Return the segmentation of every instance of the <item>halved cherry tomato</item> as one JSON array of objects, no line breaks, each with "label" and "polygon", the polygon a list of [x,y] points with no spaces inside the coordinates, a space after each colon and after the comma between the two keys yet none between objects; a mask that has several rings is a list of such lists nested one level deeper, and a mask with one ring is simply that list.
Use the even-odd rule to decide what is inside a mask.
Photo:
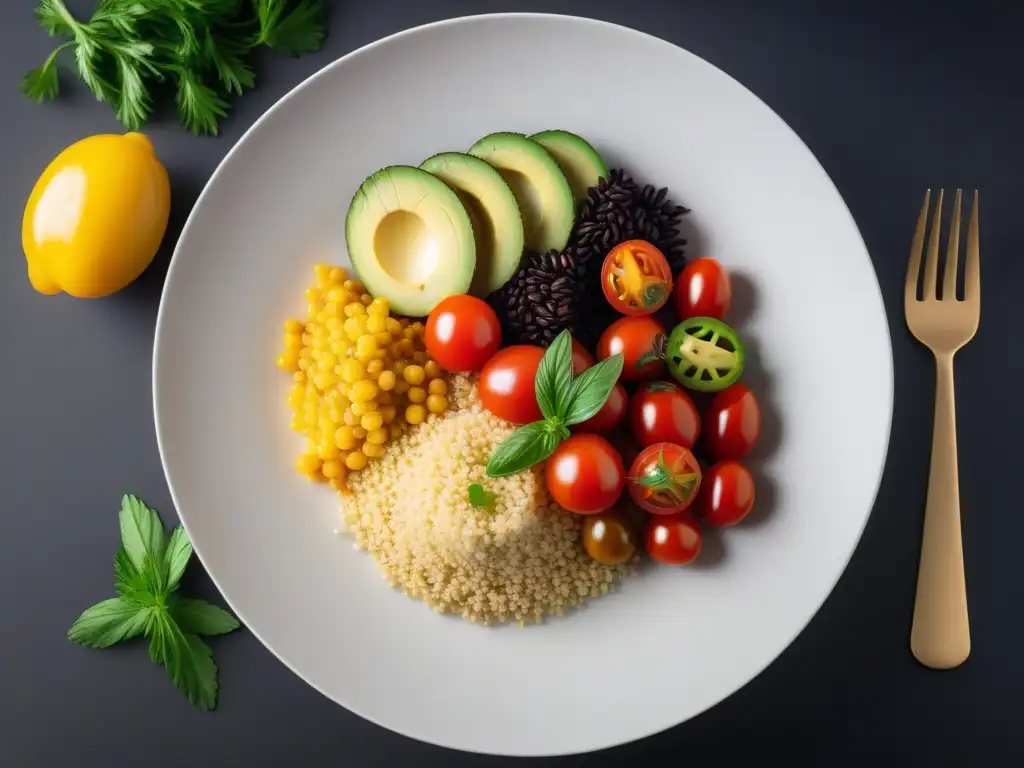
[{"label": "halved cherry tomato", "polygon": [[603,263],[601,277],[603,291],[607,300],[616,311],[629,316],[649,315],[661,308],[666,303],[673,286],[671,269],[662,252],[652,244],[643,240],[630,240],[619,244],[610,251]]},{"label": "halved cherry tomato", "polygon": [[573,376],[577,376],[585,370],[593,366],[595,361],[593,357],[590,353],[580,342],[573,338],[572,341],[572,368]]},{"label": "halved cherry tomato", "polygon": [[623,368],[620,379],[624,381],[637,381],[657,379],[663,375],[665,368],[663,355],[666,336],[664,326],[655,318],[648,316],[624,317],[611,324],[600,337],[597,350],[597,359],[602,360],[618,353],[623,353]]},{"label": "halved cherry tomato", "polygon": [[542,347],[527,345],[515,345],[500,350],[492,356],[482,369],[478,386],[479,397],[484,407],[498,417],[517,424],[525,424],[543,419],[535,394],[535,382],[537,370],[545,351]]},{"label": "halved cherry tomato", "polygon": [[692,400],[680,387],[670,382],[658,381],[640,385],[634,394],[630,403],[630,421],[632,432],[643,447],[662,442],[674,443],[692,449],[700,434],[700,416]]},{"label": "halved cherry tomato", "polygon": [[622,423],[626,415],[628,398],[625,388],[617,382],[605,403],[597,413],[589,419],[572,427],[575,431],[603,434],[612,431]]},{"label": "halved cherry tomato", "polygon": [[460,294],[447,297],[437,304],[428,316],[425,329],[425,343],[430,356],[442,367],[451,372],[479,371],[499,348],[501,343],[501,328],[495,311],[485,302],[471,295]]},{"label": "halved cherry tomato", "polygon": [[701,484],[701,469],[694,455],[685,447],[669,443],[657,443],[644,449],[631,465],[628,477],[629,492],[635,503],[643,509],[653,514],[663,515],[681,511],[689,507],[696,497]]},{"label": "halved cherry tomato", "polygon": [[636,551],[636,537],[632,522],[626,514],[616,506],[599,514],[587,516],[583,523],[583,546],[592,558],[605,565],[617,565],[627,562]]},{"label": "halved cherry tomato", "polygon": [[625,480],[625,470],[620,456],[611,444],[600,436],[589,434],[579,434],[571,437],[560,444],[547,460],[545,469],[548,490],[554,500],[564,509],[581,514],[596,514],[609,508],[619,499]]},{"label": "halved cherry tomato", "polygon": [[759,438],[762,422],[761,411],[755,396],[747,386],[741,383],[736,383],[716,395],[704,417],[703,430],[708,451],[715,459],[728,459],[737,460],[745,456],[754,446]]},{"label": "halved cherry tomato", "polygon": [[650,516],[645,523],[644,536],[645,549],[652,559],[667,565],[682,565],[691,561],[701,552],[702,536],[699,526],[688,511],[664,515]]},{"label": "halved cherry tomato", "polygon": [[699,495],[698,505],[702,518],[711,525],[732,526],[744,519],[751,510],[755,500],[755,487],[752,475],[744,465],[737,461],[725,460],[715,464],[705,473]]},{"label": "halved cherry tomato", "polygon": [[709,257],[701,257],[688,263],[676,280],[675,289],[675,301],[680,321],[693,317],[710,317],[722,320],[731,307],[732,293],[731,279],[728,273],[717,260]]}]

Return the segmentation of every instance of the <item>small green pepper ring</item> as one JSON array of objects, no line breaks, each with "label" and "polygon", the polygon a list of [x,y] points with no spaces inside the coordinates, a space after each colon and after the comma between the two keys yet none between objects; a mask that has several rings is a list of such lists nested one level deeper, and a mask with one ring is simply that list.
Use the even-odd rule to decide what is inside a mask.
[{"label": "small green pepper ring", "polygon": [[708,317],[694,317],[685,320],[676,326],[672,331],[665,349],[666,362],[673,377],[686,387],[700,392],[718,392],[735,383],[743,372],[745,354],[743,345],[737,333],[725,323],[717,319]]}]

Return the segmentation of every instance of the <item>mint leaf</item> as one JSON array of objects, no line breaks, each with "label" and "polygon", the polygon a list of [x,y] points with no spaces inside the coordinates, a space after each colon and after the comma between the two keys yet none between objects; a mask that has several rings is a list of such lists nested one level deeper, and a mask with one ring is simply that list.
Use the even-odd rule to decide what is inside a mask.
[{"label": "mint leaf", "polygon": [[528,468],[550,456],[560,442],[560,434],[553,430],[549,421],[539,421],[523,426],[511,434],[493,453],[487,467],[487,476],[498,477],[513,474]]},{"label": "mint leaf", "polygon": [[538,404],[544,417],[549,420],[564,419],[569,405],[569,397],[572,378],[572,357],[571,336],[568,330],[562,330],[545,352],[538,367],[535,379],[535,391]]},{"label": "mint leaf", "polygon": [[578,424],[591,418],[603,407],[620,376],[623,365],[623,355],[619,353],[597,363],[585,371],[573,381],[569,404],[565,419],[567,424]]},{"label": "mint leaf", "polygon": [[167,575],[167,589],[172,590],[176,587],[187,566],[193,550],[192,545],[182,525],[180,525],[173,530],[165,553],[164,568]]},{"label": "mint leaf", "polygon": [[173,619],[185,634],[204,635],[219,635],[229,633],[239,627],[239,622],[231,613],[217,606],[200,599],[184,598],[176,597],[168,603],[168,609]]},{"label": "mint leaf", "polygon": [[68,631],[68,638],[75,643],[94,648],[105,648],[123,640],[138,636],[143,633],[151,615],[151,609],[121,597],[116,597],[101,602],[89,608],[81,614]]},{"label": "mint leaf", "polygon": [[148,587],[146,578],[138,572],[128,556],[125,547],[121,546],[114,558],[115,589],[121,596],[139,603],[150,604],[154,603],[154,598]]},{"label": "mint leaf", "polygon": [[468,496],[470,504],[479,508],[490,508],[496,499],[496,494],[492,492],[486,491],[482,485],[478,484],[470,484],[468,491]]},{"label": "mint leaf", "polygon": [[[126,555],[138,573],[145,574],[148,567],[154,565],[162,569],[167,540],[163,526],[156,512],[148,507],[136,497],[130,494],[124,496],[119,517],[122,542]],[[156,580],[160,585],[166,583],[163,576]]]},{"label": "mint leaf", "polygon": [[161,612],[151,628],[150,658],[164,665],[168,676],[181,693],[193,704],[207,711],[214,709],[216,705],[218,687],[217,668],[213,661],[211,649],[196,635],[184,632],[169,614]]}]

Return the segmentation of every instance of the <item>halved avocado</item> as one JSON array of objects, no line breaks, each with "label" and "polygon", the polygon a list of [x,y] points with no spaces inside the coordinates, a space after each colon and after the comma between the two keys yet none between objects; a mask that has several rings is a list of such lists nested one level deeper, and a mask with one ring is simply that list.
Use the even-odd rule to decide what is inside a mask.
[{"label": "halved avocado", "polygon": [[524,246],[524,227],[522,217],[511,189],[498,172],[484,161],[471,155],[454,152],[448,152],[432,156],[422,163],[420,168],[434,175],[455,191],[462,201],[472,222],[476,244],[476,267],[469,292],[482,298],[503,286],[518,270]]},{"label": "halved avocado", "polygon": [[553,249],[560,250],[567,244],[574,221],[575,209],[571,187],[558,165],[542,146],[520,134],[512,133],[495,133],[481,139],[469,149],[469,153],[487,162],[499,172],[511,188],[523,218],[526,246],[537,253]]},{"label": "halved avocado", "polygon": [[549,130],[532,135],[530,139],[542,145],[556,161],[572,187],[574,197],[577,202],[584,200],[590,187],[597,185],[599,180],[608,176],[608,168],[595,148],[580,136],[564,130]]},{"label": "halved avocado", "polygon": [[426,316],[438,302],[450,295],[467,292],[476,266],[476,250],[472,226],[466,209],[456,194],[436,177],[420,169],[406,166],[391,166],[378,171],[366,179],[353,197],[346,219],[346,237],[351,263],[371,295],[387,298],[396,313],[415,317]]}]

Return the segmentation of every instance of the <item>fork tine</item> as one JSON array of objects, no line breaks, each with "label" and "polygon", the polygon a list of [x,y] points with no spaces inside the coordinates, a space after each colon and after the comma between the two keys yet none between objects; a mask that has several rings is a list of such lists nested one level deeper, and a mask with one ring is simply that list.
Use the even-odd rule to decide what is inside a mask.
[{"label": "fork tine", "polygon": [[951,227],[948,239],[948,243],[942,295],[943,300],[956,300],[957,296],[956,292],[958,263],[958,253],[961,217],[962,189],[957,189],[955,196],[951,221]]},{"label": "fork tine", "polygon": [[924,277],[922,295],[922,300],[934,300],[937,296],[936,291],[938,264],[939,242],[941,231],[941,218],[944,190],[940,189],[937,198],[936,207],[933,213],[931,230],[929,234],[927,251],[924,268]]},{"label": "fork tine", "polygon": [[919,216],[912,242],[910,256],[905,284],[905,303],[916,302],[922,251],[930,201],[930,189],[925,192],[924,201]]},{"label": "fork tine", "polygon": [[979,208],[979,195],[978,190],[974,190],[971,214],[969,225],[965,267],[965,288],[964,297],[965,301],[976,301],[980,299],[980,265],[978,228]]}]

